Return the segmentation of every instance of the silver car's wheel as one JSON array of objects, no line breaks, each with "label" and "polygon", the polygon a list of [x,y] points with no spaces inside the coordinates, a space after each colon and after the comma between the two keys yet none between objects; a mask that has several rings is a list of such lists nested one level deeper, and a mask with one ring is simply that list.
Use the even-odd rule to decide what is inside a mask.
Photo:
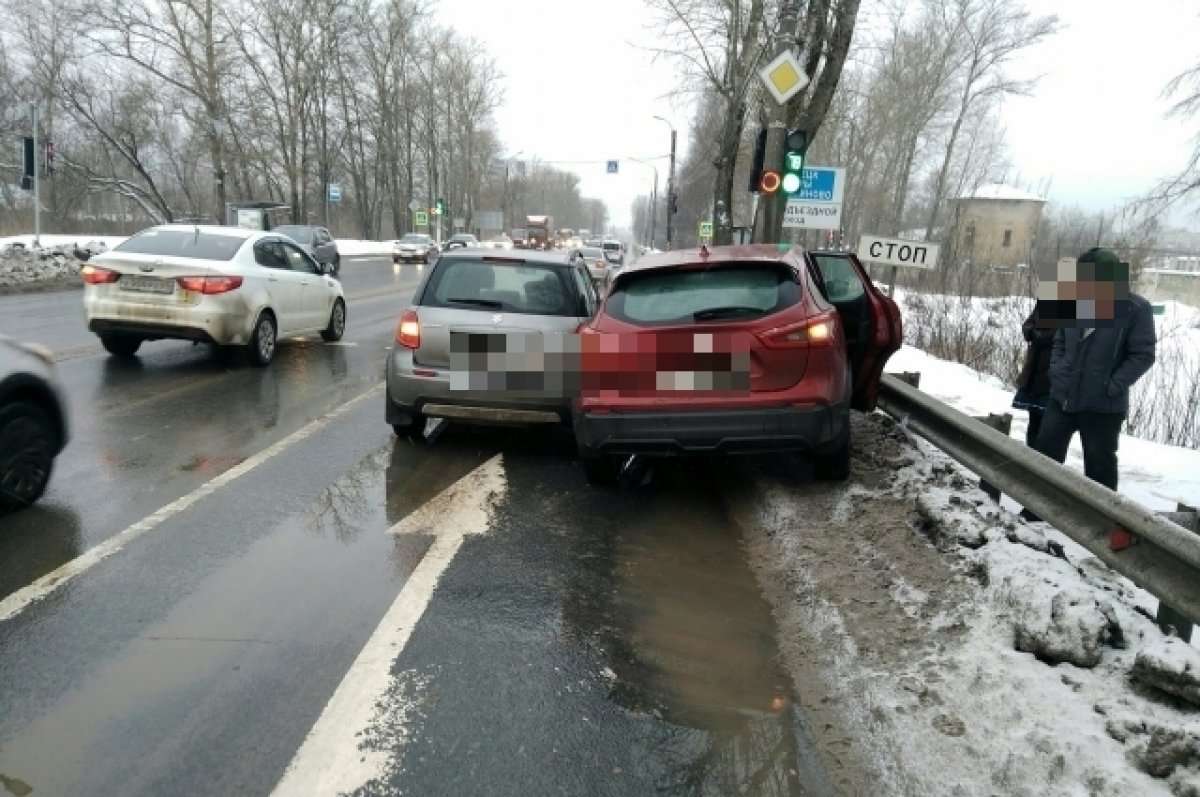
[{"label": "silver car's wheel", "polygon": [[345,328],[346,316],[346,312],[345,305],[342,299],[338,298],[334,303],[327,328],[322,330],[321,334],[323,339],[328,342],[332,342],[340,340],[343,336]]},{"label": "silver car's wheel", "polygon": [[276,346],[276,328],[273,316],[268,312],[263,312],[259,318],[248,346],[248,351],[252,362],[259,366],[267,366],[273,359]]}]

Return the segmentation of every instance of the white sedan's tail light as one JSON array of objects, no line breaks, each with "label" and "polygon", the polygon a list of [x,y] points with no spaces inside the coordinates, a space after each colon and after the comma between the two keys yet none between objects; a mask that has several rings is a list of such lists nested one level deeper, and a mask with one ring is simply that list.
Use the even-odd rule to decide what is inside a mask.
[{"label": "white sedan's tail light", "polygon": [[119,278],[120,274],[113,270],[90,264],[83,266],[80,273],[86,284],[98,284],[115,283]]},{"label": "white sedan's tail light", "polygon": [[218,294],[228,292],[239,288],[243,283],[243,277],[239,276],[190,276],[177,278],[177,282],[183,290],[193,291],[205,294]]}]

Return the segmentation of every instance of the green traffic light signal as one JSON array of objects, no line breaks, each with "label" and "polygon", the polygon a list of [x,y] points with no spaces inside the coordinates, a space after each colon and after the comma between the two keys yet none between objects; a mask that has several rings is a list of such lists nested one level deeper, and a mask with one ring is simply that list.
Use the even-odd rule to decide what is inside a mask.
[{"label": "green traffic light signal", "polygon": [[808,142],[807,132],[802,130],[794,130],[788,133],[786,140],[787,150],[785,154],[783,174],[781,182],[782,192],[788,195],[794,194],[802,188],[803,183],[802,176]]}]

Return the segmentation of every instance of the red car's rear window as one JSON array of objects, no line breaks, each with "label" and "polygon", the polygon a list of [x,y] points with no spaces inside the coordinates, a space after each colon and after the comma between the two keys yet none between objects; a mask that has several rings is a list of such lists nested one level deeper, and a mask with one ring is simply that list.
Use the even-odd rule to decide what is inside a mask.
[{"label": "red car's rear window", "polygon": [[615,318],[635,325],[652,326],[748,319],[772,314],[797,303],[801,297],[801,290],[787,267],[771,263],[753,264],[716,264],[704,270],[666,269],[630,274],[615,285],[606,302],[605,312]]}]

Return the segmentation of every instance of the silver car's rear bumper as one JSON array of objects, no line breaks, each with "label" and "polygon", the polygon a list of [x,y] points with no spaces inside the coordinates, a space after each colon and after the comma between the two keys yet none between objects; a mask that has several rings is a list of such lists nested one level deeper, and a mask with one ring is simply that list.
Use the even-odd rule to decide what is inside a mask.
[{"label": "silver car's rear bumper", "polygon": [[571,420],[570,401],[567,397],[542,397],[513,395],[498,391],[471,391],[450,389],[450,373],[444,369],[420,368],[421,374],[415,373],[411,350],[396,346],[388,355],[386,363],[386,419],[389,424],[408,424],[418,415],[462,420],[473,423],[518,425],[552,423],[568,424]]}]

